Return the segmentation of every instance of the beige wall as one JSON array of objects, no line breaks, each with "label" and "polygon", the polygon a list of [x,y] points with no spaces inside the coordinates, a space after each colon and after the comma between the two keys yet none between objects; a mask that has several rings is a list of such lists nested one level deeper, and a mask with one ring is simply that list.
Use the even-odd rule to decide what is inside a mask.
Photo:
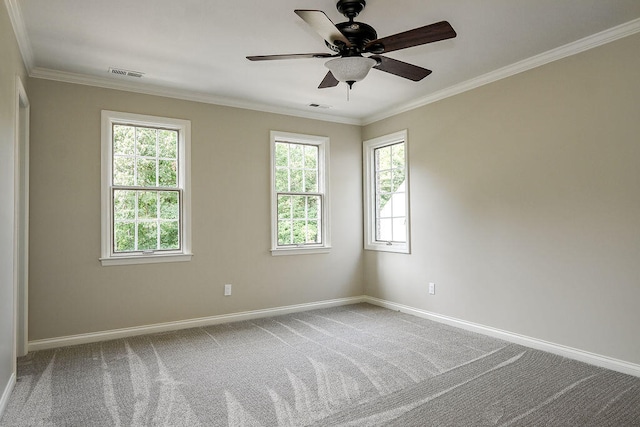
[{"label": "beige wall", "polygon": [[[363,133],[364,140],[407,128],[409,133],[411,174],[412,255],[369,252],[365,252],[366,294],[437,313],[640,364],[640,130],[640,35],[635,35],[365,127]],[[427,282],[436,282],[436,296],[428,296]]]},{"label": "beige wall", "polygon": [[[33,340],[366,294],[441,314],[640,364],[640,247],[640,136],[639,34],[424,107],[362,127],[337,124],[42,80],[29,81],[32,110],[30,339]],[[100,244],[100,109],[183,118],[192,120],[193,242],[195,256],[192,262],[156,265],[101,267],[98,261]],[[332,240],[334,247],[330,255],[271,257],[269,251],[268,136],[271,129],[331,137]],[[412,189],[412,255],[362,251],[361,141],[407,128],[409,133]],[[222,297],[222,284],[234,283],[233,297]],[[427,295],[427,282],[437,283],[437,295]]]},{"label": "beige wall", "polygon": [[14,155],[16,108],[16,82],[18,75],[26,85],[25,77],[26,73],[4,2],[0,6],[0,194],[2,198],[0,205],[0,398],[6,388],[13,372],[14,362],[13,354],[14,338],[14,313],[13,309],[14,297],[14,276],[13,272],[14,252],[14,211],[15,207],[14,198]]},{"label": "beige wall", "polygon": [[[362,295],[363,290],[362,252],[361,167],[360,126],[345,125],[77,85],[34,79],[30,81],[32,114],[31,129],[31,176],[30,341],[76,334]],[[187,119],[192,125],[192,225],[194,258],[191,262],[179,263],[102,267],[98,260],[100,253],[100,113],[104,109]],[[330,140],[332,250],[329,254],[272,257],[270,253],[269,130],[329,136]],[[233,296],[223,297],[224,283],[233,283]]]}]

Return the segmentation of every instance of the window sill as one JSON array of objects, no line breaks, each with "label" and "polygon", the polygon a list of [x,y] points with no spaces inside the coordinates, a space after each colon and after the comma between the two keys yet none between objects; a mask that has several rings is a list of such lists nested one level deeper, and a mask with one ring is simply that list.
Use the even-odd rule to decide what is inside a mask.
[{"label": "window sill", "polygon": [[102,265],[103,266],[126,265],[175,262],[184,262],[191,261],[193,254],[189,253],[190,254],[160,254],[144,255],[122,256],[103,258],[99,259]]},{"label": "window sill", "polygon": [[271,249],[272,256],[295,255],[319,254],[324,253],[329,253],[331,248],[332,247],[327,246],[323,247],[319,247],[299,248],[298,247],[294,248],[283,248]]},{"label": "window sill", "polygon": [[410,254],[410,248],[405,244],[395,244],[389,245],[385,243],[370,243],[365,245],[365,250],[370,250],[374,251],[387,252],[397,253]]}]

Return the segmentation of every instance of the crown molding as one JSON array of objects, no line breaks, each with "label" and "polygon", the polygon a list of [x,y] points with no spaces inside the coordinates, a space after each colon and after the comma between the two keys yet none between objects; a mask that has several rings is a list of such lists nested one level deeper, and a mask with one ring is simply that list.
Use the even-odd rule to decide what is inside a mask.
[{"label": "crown molding", "polygon": [[18,0],[4,0],[17,40],[22,57],[30,77],[99,87],[198,102],[317,120],[345,124],[364,126],[462,93],[579,53],[640,32],[640,19],[636,19],[601,32],[526,59],[411,101],[386,109],[383,113],[371,115],[363,118],[350,118],[301,110],[297,108],[280,107],[202,93],[134,83],[43,68],[35,67],[33,53],[19,5]]},{"label": "crown molding", "polygon": [[122,81],[118,77],[110,78],[98,77],[37,67],[30,71],[30,77],[35,78],[90,86],[131,92],[210,104],[291,116],[316,120],[355,125],[362,125],[361,119],[349,118],[304,111],[299,109],[274,106],[218,96],[197,92],[168,88],[160,86]]},{"label": "crown molding", "polygon": [[388,109],[383,113],[366,117],[362,121],[362,125],[367,125],[435,102],[479,87],[544,65],[614,41],[640,32],[640,18],[628,22],[543,53],[501,68],[496,70],[417,99],[408,103],[399,105]]},{"label": "crown molding", "polygon": [[17,40],[19,50],[28,73],[30,73],[34,65],[33,52],[31,48],[31,44],[28,37],[21,10],[17,0],[4,0],[5,5]]}]

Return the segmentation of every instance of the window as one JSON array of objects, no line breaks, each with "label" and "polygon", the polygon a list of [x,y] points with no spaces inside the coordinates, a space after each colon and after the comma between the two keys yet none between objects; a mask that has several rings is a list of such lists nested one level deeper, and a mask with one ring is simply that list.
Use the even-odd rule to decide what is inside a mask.
[{"label": "window", "polygon": [[330,247],[329,237],[328,198],[328,172],[327,161],[329,153],[329,138],[303,135],[271,131],[272,241],[272,255],[327,252]]},{"label": "window", "polygon": [[189,181],[190,121],[108,111],[102,111],[102,265],[129,264],[174,261],[187,261],[191,259],[190,236],[190,204]]},{"label": "window", "polygon": [[365,249],[406,253],[410,253],[409,212],[409,186],[408,163],[407,134],[406,130],[363,142],[365,196]]}]

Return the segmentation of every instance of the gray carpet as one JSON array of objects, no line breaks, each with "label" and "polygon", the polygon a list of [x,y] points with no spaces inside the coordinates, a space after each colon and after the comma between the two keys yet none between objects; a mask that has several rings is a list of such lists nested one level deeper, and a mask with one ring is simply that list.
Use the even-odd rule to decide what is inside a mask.
[{"label": "gray carpet", "polygon": [[359,304],[275,317],[36,352],[18,360],[18,381],[0,426],[360,426],[384,425],[401,426],[640,426],[640,379],[367,304]]}]

